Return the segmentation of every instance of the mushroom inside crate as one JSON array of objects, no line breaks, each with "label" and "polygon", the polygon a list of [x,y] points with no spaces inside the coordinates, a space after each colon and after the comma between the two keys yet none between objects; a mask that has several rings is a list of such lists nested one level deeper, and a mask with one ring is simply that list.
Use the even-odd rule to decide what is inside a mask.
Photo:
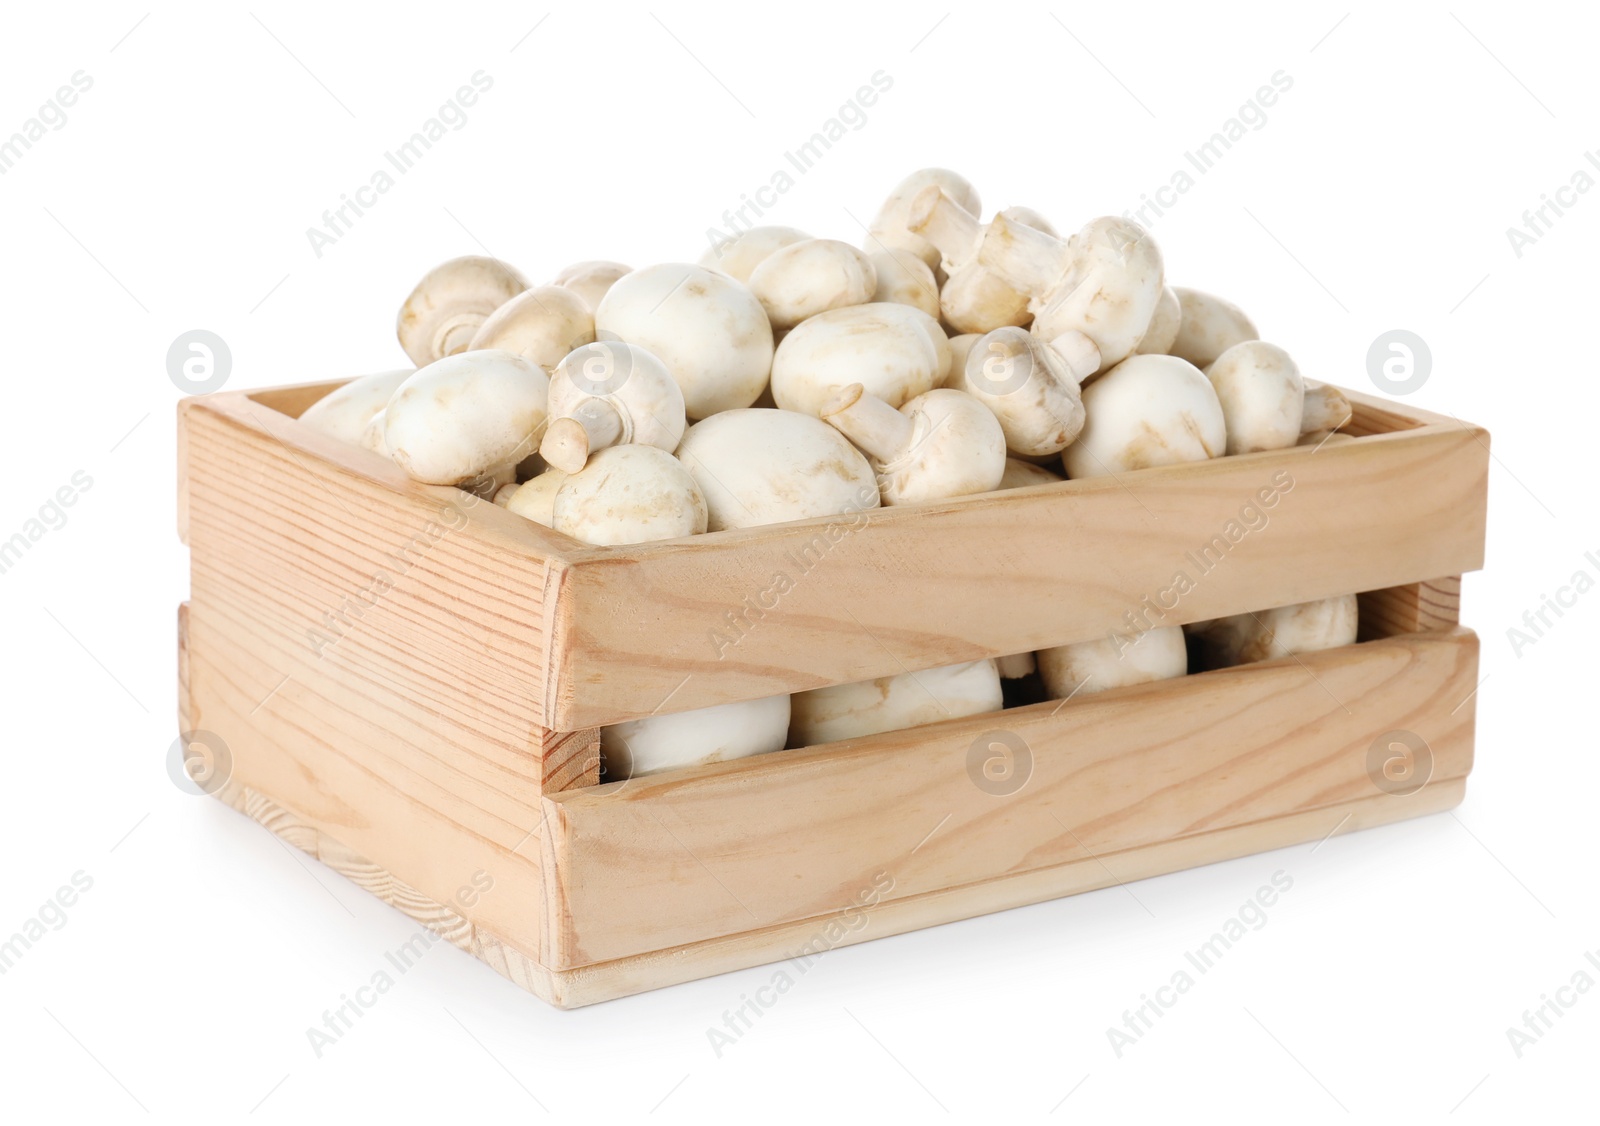
[{"label": "mushroom inside crate", "polygon": [[[1200,290],[1168,284],[1165,259],[1150,233],[1123,218],[1094,218],[1065,240],[1036,210],[1010,205],[983,222],[978,190],[957,172],[925,167],[891,189],[858,246],[784,226],[755,227],[715,241],[698,261],[627,266],[604,258],[573,262],[536,287],[511,265],[478,255],[453,259],[428,271],[402,304],[396,328],[410,366],[353,380],[304,412],[306,425],[393,462],[420,483],[463,487],[514,515],[595,547],[615,547],[893,507],[904,509],[1002,490],[1055,487],[1068,480],[1126,476],[1148,468],[1349,440],[1350,402],[1336,389],[1311,379],[1234,303]],[[620,778],[869,734],[1348,644],[1357,636],[1354,594],[1175,627],[1120,633],[927,670],[628,721],[601,730],[605,777]]]}]

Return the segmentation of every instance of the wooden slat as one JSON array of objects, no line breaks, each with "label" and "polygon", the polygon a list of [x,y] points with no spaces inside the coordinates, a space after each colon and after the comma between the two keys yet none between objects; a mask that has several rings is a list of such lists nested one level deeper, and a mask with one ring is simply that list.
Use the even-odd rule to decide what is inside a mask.
[{"label": "wooden slat", "polygon": [[313,404],[352,380],[333,380],[298,384],[258,390],[249,393],[249,397],[253,402],[292,419],[297,419]]},{"label": "wooden slat", "polygon": [[[1471,767],[1473,707],[1460,707],[1476,686],[1478,639],[1468,630],[1414,635],[950,722],[862,740],[697,768],[623,784],[570,791],[547,798],[552,918],[545,965],[565,970],[828,914],[871,888],[879,871],[894,878],[893,898],[921,895],[1363,799],[1378,790],[1367,771],[1368,750],[1379,736],[1396,728],[1414,731],[1432,747],[1434,781],[1463,778]],[[1030,748],[1034,766],[1026,787],[1010,797],[995,797],[976,786],[967,766],[971,746],[996,728],[1015,734]]]},{"label": "wooden slat", "polygon": [[[1477,569],[1482,565],[1488,452],[1478,430],[1451,423],[1367,437],[1362,441],[1233,457],[1110,478],[1052,484],[987,496],[613,550],[601,557],[574,555],[561,579],[551,638],[554,673],[544,711],[552,728],[572,731],[650,714],[668,700],[671,712],[1102,637],[1131,613],[1154,625],[1171,625],[1334,595],[1396,586]],[[1292,484],[1265,513],[1267,523],[1237,538],[1242,510],[1275,482]]]},{"label": "wooden slat", "polygon": [[1459,575],[1359,594],[1360,641],[1406,633],[1448,630],[1459,623],[1461,579]]}]

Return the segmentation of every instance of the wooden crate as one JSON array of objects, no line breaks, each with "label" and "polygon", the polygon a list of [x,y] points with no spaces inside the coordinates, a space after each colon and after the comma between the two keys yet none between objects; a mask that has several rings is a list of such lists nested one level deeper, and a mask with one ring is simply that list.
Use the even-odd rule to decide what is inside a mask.
[{"label": "wooden crate", "polygon": [[[191,551],[191,600],[180,608],[180,728],[219,735],[230,758],[215,794],[557,1006],[577,1006],[764,962],[810,958],[838,946],[1446,809],[1460,802],[1472,758],[1478,639],[1457,625],[1458,575],[1482,566],[1489,436],[1479,427],[1352,393],[1357,440],[626,548],[591,548],[453,489],[414,484],[387,460],[315,433],[296,417],[337,383],[188,399],[180,405],[179,533]],[[1099,638],[1137,616],[1168,625],[1361,591],[1362,641],[1351,647],[600,786],[597,727],[612,722]],[[1426,784],[1384,785],[1372,765],[1394,730],[1416,733],[1427,745]],[[998,731],[1021,748],[1015,793],[996,794],[973,779]]]}]

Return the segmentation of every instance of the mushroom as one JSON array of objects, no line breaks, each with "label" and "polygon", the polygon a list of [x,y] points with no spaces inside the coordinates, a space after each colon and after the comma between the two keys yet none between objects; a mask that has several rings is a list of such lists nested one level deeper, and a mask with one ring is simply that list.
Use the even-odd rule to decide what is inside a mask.
[{"label": "mushroom", "polygon": [[940,249],[910,228],[908,221],[912,203],[918,194],[930,186],[938,186],[962,208],[974,215],[981,213],[981,202],[974,186],[959,174],[947,169],[932,167],[918,170],[905,177],[892,191],[881,207],[870,228],[863,247],[872,252],[887,250],[907,250],[917,255],[931,268],[939,268],[941,258]]},{"label": "mushroom", "polygon": [[970,393],[994,413],[1004,433],[1006,446],[1014,453],[1031,456],[1055,454],[1068,447],[1082,431],[1086,417],[1077,373],[1070,367],[1060,351],[1019,327],[1005,327],[986,334],[971,348],[963,372],[947,381],[947,386]]},{"label": "mushroom", "polygon": [[871,302],[878,284],[875,267],[866,254],[847,243],[829,239],[810,239],[783,247],[766,257],[751,273],[747,285],[756,296],[775,330],[789,329],[808,318],[829,310]]},{"label": "mushroom", "polygon": [[426,273],[399,310],[397,332],[401,346],[418,368],[446,356],[467,350],[479,326],[502,304],[529,288],[529,283],[516,269],[497,259],[478,256],[462,256],[445,262]]},{"label": "mushroom", "polygon": [[510,509],[511,501],[521,486],[518,482],[513,481],[499,487],[491,498],[493,504],[497,506]]},{"label": "mushroom", "polygon": [[966,333],[948,337],[948,344],[951,355],[951,362],[941,386],[953,386],[952,380],[958,381],[963,375],[967,360],[974,346],[984,334]]},{"label": "mushroom", "polygon": [[678,713],[651,716],[600,728],[600,751],[606,781],[616,781],[699,764],[731,760],[781,750],[787,741],[791,713],[789,695],[778,696],[707,707]]},{"label": "mushroom", "polygon": [[534,449],[546,420],[549,379],[538,366],[521,357],[500,351],[470,351],[442,358],[418,370],[397,389],[383,413],[383,438],[390,455],[412,478],[429,484],[452,485],[521,459]]},{"label": "mushroom", "polygon": [[1148,629],[1134,637],[1121,633],[1077,643],[1040,650],[1037,654],[1039,670],[1050,698],[1059,699],[1182,676],[1189,670],[1184,630],[1177,626]]},{"label": "mushroom", "polygon": [[918,309],[935,320],[940,316],[939,285],[932,269],[913,253],[905,250],[882,250],[869,255],[876,274],[877,286],[870,300],[874,302],[904,304]]},{"label": "mushroom", "polygon": [[1352,404],[1346,395],[1337,387],[1311,380],[1304,380],[1304,394],[1301,429],[1303,434],[1337,430],[1350,422],[1353,416]]},{"label": "mushroom", "polygon": [[752,408],[719,413],[688,428],[676,454],[700,487],[708,505],[708,530],[715,531],[855,512],[880,506],[879,490],[867,460],[838,431],[814,417],[784,410]]},{"label": "mushroom", "polygon": [[833,310],[804,321],[785,336],[772,362],[771,389],[778,407],[817,416],[834,391],[855,382],[894,407],[942,383],[951,358],[947,338],[933,317],[908,305],[876,302]]},{"label": "mushroom", "polygon": [[1185,626],[1185,630],[1196,643],[1198,656],[1206,668],[1224,668],[1353,644],[1357,639],[1359,620],[1358,598],[1354,593],[1227,617]]},{"label": "mushroom", "polygon": [[1064,463],[1069,479],[1079,479],[1223,456],[1228,438],[1222,407],[1210,382],[1193,364],[1173,356],[1133,355],[1081,390],[1087,422],[1075,442],[1065,450]]},{"label": "mushroom", "polygon": [[1305,432],[1296,443],[1297,446],[1306,446],[1317,448],[1327,445],[1338,444],[1355,440],[1354,436],[1346,433],[1327,430]]},{"label": "mushroom", "polygon": [[686,424],[683,394],[664,364],[647,350],[630,344],[608,341],[588,344],[571,352],[557,365],[551,379],[549,397],[549,423],[539,450],[546,464],[572,474],[580,471],[593,451],[627,443],[647,445],[671,452],[681,440]]},{"label": "mushroom", "polygon": [[757,226],[749,229],[729,239],[719,241],[700,258],[698,266],[716,271],[742,283],[747,283],[755,269],[770,255],[787,246],[812,239],[811,235],[792,227],[780,226]]},{"label": "mushroom", "polygon": [[503,489],[515,487],[517,463],[511,462],[490,469],[481,474],[457,483],[457,487],[482,499],[493,500]]},{"label": "mushroom", "polygon": [[1032,318],[1027,297],[976,258],[985,230],[974,213],[967,210],[941,188],[933,184],[914,198],[907,215],[908,226],[938,248],[947,278],[940,292],[940,308],[945,321],[960,332],[984,333],[1003,326],[1026,326]]},{"label": "mushroom", "polygon": [[1227,434],[1226,453],[1230,455],[1293,447],[1301,435],[1305,387],[1297,366],[1284,348],[1255,339],[1237,344],[1224,351],[1204,372],[1217,394],[1223,411]]},{"label": "mushroom", "polygon": [[378,410],[368,421],[363,430],[359,443],[363,448],[386,457],[390,456],[385,437],[386,410]]},{"label": "mushroom", "polygon": [[661,264],[638,269],[617,281],[602,300],[594,316],[597,337],[602,340],[620,340],[642,347],[663,361],[682,390],[689,419],[701,419],[722,411],[747,407],[759,397],[766,384],[773,362],[772,327],[754,294],[742,284],[721,273],[689,264]]},{"label": "mushroom", "polygon": [[1259,333],[1246,314],[1237,306],[1221,298],[1197,290],[1172,286],[1180,305],[1180,324],[1174,341],[1166,351],[1203,369],[1211,364],[1227,349],[1241,342],[1259,339]]},{"label": "mushroom", "polygon": [[997,671],[1002,680],[1013,680],[1022,679],[1032,675],[1037,671],[1037,663],[1033,652],[1029,651],[995,658]]},{"label": "mushroom", "polygon": [[856,383],[838,391],[823,408],[822,419],[842,432],[872,460],[884,506],[992,491],[997,487],[1005,471],[1005,438],[998,420],[981,401],[959,390],[933,389],[910,400],[897,410]]},{"label": "mushroom", "polygon": [[1139,354],[1169,354],[1177,338],[1182,319],[1181,303],[1174,288],[1166,285],[1163,289],[1150,324],[1135,350]]},{"label": "mushroom", "polygon": [[1045,217],[1034,209],[1019,205],[1006,208],[999,213],[1011,221],[1022,224],[1050,235],[1059,237],[1056,229]]},{"label": "mushroom", "polygon": [[1140,226],[1115,216],[1094,219],[1066,242],[1000,215],[991,222],[978,249],[977,260],[1028,297],[1034,317],[1032,331],[1048,341],[1072,329],[1083,333],[1097,345],[1105,369],[1128,357],[1147,333],[1163,292],[1163,260],[1155,240]]},{"label": "mushroom", "polygon": [[495,349],[523,356],[548,373],[571,351],[595,339],[593,315],[589,307],[579,295],[570,290],[552,285],[528,289],[505,303],[484,321],[472,339],[472,350]]},{"label": "mushroom", "polygon": [[1043,466],[1008,456],[1002,477],[996,489],[1000,491],[1062,481],[1061,477]]},{"label": "mushroom", "polygon": [[617,262],[602,260],[587,260],[570,265],[559,272],[550,284],[571,291],[581,299],[592,314],[605,294],[617,280],[631,272],[632,268]]},{"label": "mushroom", "polygon": [[680,538],[703,533],[707,527],[707,502],[691,474],[673,455],[654,446],[631,444],[603,448],[592,455],[584,468],[562,480],[553,498],[551,527],[558,532],[592,545],[612,546]]},{"label": "mushroom", "polygon": [[553,507],[556,494],[569,475],[564,472],[552,468],[522,483],[511,496],[507,504],[509,510],[532,521],[548,527],[553,527]]},{"label": "mushroom", "polygon": [[790,746],[804,747],[919,726],[942,720],[999,711],[1003,706],[1003,694],[995,660],[989,659],[806,691],[793,695],[789,738]]},{"label": "mushroom", "polygon": [[301,413],[298,420],[314,429],[347,443],[362,446],[364,433],[373,416],[383,411],[394,391],[414,372],[413,367],[359,377],[329,393]]}]

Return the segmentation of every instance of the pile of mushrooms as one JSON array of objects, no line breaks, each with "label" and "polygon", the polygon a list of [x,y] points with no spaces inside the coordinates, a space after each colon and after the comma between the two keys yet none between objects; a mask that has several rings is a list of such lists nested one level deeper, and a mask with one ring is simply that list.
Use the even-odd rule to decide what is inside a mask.
[{"label": "pile of mushrooms", "polygon": [[[752,227],[692,261],[632,267],[604,259],[571,263],[540,286],[496,258],[462,256],[430,269],[401,305],[396,334],[413,366],[355,379],[306,410],[301,421],[333,438],[386,457],[418,483],[465,488],[552,532],[594,545],[616,546],[961,497],[1342,439],[1351,406],[1337,390],[1306,379],[1285,349],[1263,340],[1244,311],[1218,296],[1167,284],[1163,255],[1148,231],[1120,217],[1094,218],[1065,239],[1038,211],[1010,206],[985,220],[977,189],[958,173],[932,167],[912,173],[889,193],[858,246],[783,226]],[[1050,649],[621,723],[601,733],[608,779],[866,735],[994,710],[1033,696],[1058,699],[1351,643],[1357,634],[1354,595],[1185,626],[1093,639]]]}]

